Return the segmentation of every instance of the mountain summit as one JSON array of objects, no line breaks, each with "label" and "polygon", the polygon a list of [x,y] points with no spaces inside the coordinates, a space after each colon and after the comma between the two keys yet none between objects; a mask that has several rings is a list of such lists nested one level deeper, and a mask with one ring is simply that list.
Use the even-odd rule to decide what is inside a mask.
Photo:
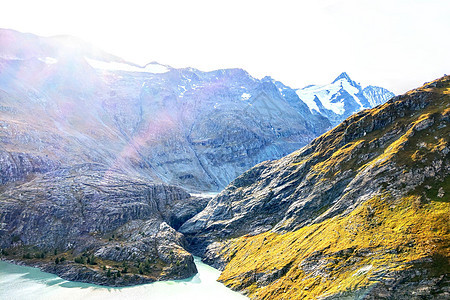
[{"label": "mountain summit", "polygon": [[313,113],[316,113],[327,117],[335,126],[349,116],[361,110],[374,107],[385,102],[394,96],[393,93],[380,87],[370,86],[363,88],[359,84],[352,80],[346,72],[342,72],[331,84],[321,86],[311,85],[296,91],[301,100],[305,102]]},{"label": "mountain summit", "polygon": [[349,82],[353,84],[352,85],[356,87],[357,85],[356,83],[351,80],[349,76],[346,72],[342,72],[332,83],[333,84],[341,80],[344,80]]}]

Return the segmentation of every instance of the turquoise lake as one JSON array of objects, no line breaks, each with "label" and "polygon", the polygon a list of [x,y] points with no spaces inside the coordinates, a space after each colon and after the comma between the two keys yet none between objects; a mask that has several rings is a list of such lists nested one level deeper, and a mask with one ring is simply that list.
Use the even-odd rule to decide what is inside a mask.
[{"label": "turquoise lake", "polygon": [[43,272],[36,268],[15,265],[7,262],[0,261],[0,300],[23,300],[56,299],[60,300],[71,299],[131,299],[174,300],[184,299],[185,300],[193,299],[198,300],[205,299],[222,300],[249,299],[240,294],[229,289],[215,280],[221,275],[219,271],[201,262],[199,258],[195,258],[195,262],[199,273],[190,279],[183,280],[159,282],[129,287],[113,288],[84,283],[67,281],[55,275]]}]

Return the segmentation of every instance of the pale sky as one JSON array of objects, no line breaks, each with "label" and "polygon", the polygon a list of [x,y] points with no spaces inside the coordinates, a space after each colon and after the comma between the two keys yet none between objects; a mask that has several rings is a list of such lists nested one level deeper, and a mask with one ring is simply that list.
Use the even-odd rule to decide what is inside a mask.
[{"label": "pale sky", "polygon": [[300,88],[310,84],[327,84],[343,71],[347,71],[351,78],[365,85],[370,84],[382,86],[396,93],[402,93],[450,72],[450,0],[365,0],[253,1],[249,0],[207,1],[139,1],[135,0],[117,1],[90,0],[64,1],[41,0],[37,1],[11,0],[2,0],[0,14],[0,27],[47,36],[63,34],[73,35],[83,39],[110,53],[139,64],[155,61],[175,67],[193,67],[205,71],[223,68],[243,68],[255,77],[260,78],[268,75],[294,88]]}]

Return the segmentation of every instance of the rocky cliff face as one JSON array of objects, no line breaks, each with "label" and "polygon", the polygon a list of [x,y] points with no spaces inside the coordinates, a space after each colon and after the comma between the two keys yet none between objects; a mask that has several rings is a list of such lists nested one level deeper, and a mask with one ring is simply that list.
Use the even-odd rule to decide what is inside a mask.
[{"label": "rocky cliff face", "polygon": [[189,277],[196,273],[193,257],[184,249],[185,243],[184,237],[174,229],[204,207],[208,199],[191,196],[180,188],[159,184],[151,184],[144,180],[95,164],[83,164],[38,175],[26,183],[4,187],[0,194],[0,247],[6,258],[20,260],[57,274],[67,279],[110,285],[125,285],[136,284],[158,280]]},{"label": "rocky cliff face", "polygon": [[404,299],[411,297],[445,298],[449,296],[448,262],[450,199],[449,182],[450,164],[449,157],[450,77],[447,76],[401,96],[395,97],[385,104],[352,116],[302,149],[276,161],[263,162],[238,177],[201,212],[182,226],[179,230],[187,235],[193,250],[224,270],[220,279],[230,287],[246,292],[255,299],[321,298],[334,299],[353,299],[362,295],[366,298]]}]

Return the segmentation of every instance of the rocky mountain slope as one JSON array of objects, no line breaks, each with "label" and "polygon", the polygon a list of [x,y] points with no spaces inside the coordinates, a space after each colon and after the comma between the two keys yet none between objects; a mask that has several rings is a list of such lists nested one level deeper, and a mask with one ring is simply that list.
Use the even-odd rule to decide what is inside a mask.
[{"label": "rocky mountain slope", "polygon": [[[0,30],[0,183],[25,179],[29,174],[45,172],[76,163],[93,162],[124,170],[132,175],[142,176],[152,181],[173,184],[196,190],[219,191],[244,171],[262,161],[279,158],[303,146],[332,126],[340,116],[333,119],[324,112],[311,111],[294,90],[268,77],[258,80],[239,68],[206,72],[193,69],[176,69],[156,63],[141,67],[101,51],[90,45],[74,38],[62,36],[46,38],[7,30]],[[347,101],[340,99],[339,105]],[[374,91],[370,95],[379,95]]]},{"label": "rocky mountain slope", "polygon": [[95,164],[82,164],[39,175],[27,182],[19,185],[4,186],[0,192],[0,249],[5,258],[37,266],[44,270],[57,274],[66,279],[115,286],[136,284],[158,280],[190,277],[196,273],[193,257],[184,249],[185,243],[183,235],[176,231],[181,224],[206,206],[207,198],[192,197],[180,188],[159,184],[151,184],[144,180]]},{"label": "rocky mountain slope", "polygon": [[347,73],[343,72],[330,84],[321,86],[315,85],[310,85],[302,89],[295,90],[298,95],[308,106],[313,113],[317,113],[326,117],[330,120],[333,125],[337,125],[351,115],[364,109],[371,108],[384,103],[396,95],[383,88],[375,86],[369,86],[362,88],[360,84],[350,79]]},{"label": "rocky mountain slope", "polygon": [[224,269],[220,280],[233,289],[243,291],[255,299],[443,299],[450,297],[449,264],[450,230],[450,189],[449,182],[450,164],[449,147],[450,127],[450,75],[392,99],[385,104],[355,114],[305,147],[279,160],[263,162],[238,177],[222,192],[211,201],[203,211],[182,225],[180,231],[187,236],[192,250],[204,257],[206,261]]}]

